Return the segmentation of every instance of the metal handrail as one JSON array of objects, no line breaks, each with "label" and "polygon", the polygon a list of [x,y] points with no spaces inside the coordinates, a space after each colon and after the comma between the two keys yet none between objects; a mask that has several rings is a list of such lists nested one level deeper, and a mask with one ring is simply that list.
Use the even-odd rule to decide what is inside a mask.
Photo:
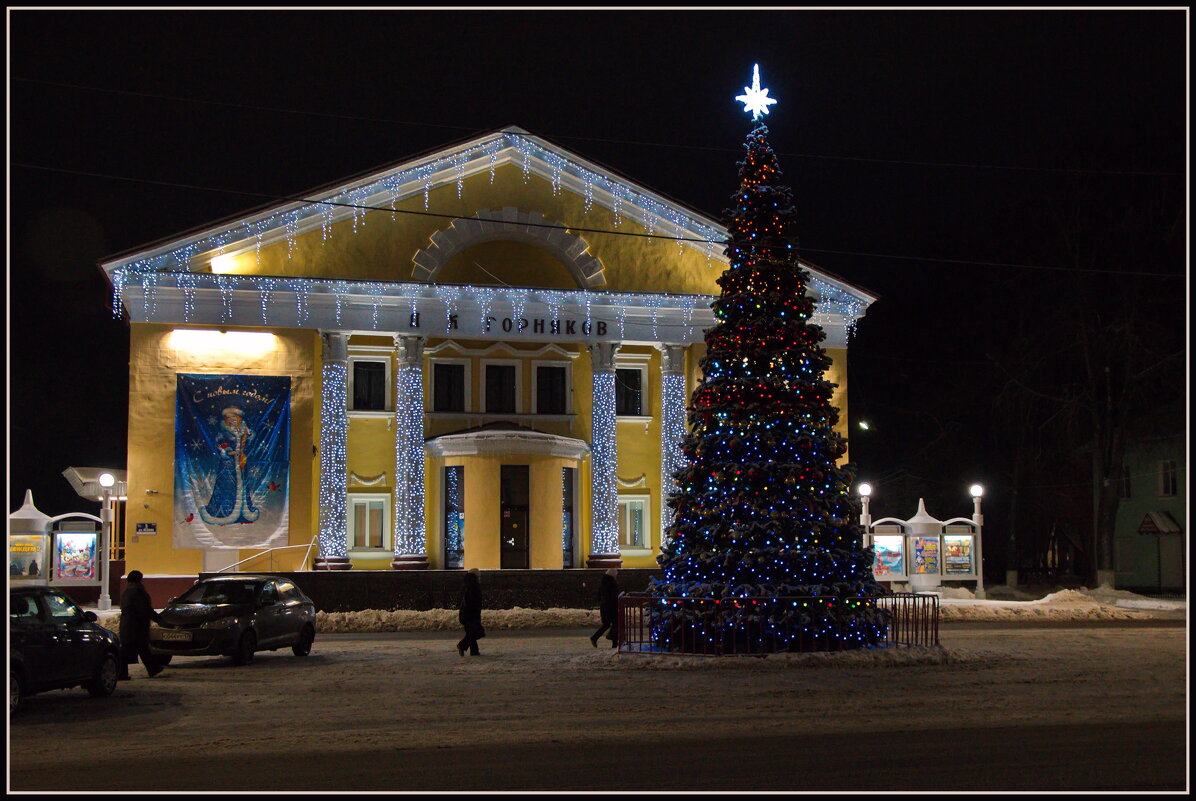
[{"label": "metal handrail", "polygon": [[281,546],[264,550],[247,558],[226,566],[216,571],[218,573],[222,573],[259,557],[270,554],[271,564],[272,569],[273,552],[277,550],[283,550],[303,547],[307,549],[304,556],[303,565],[307,565],[307,559],[313,546],[318,538],[317,533],[307,545],[299,544],[295,545]]}]

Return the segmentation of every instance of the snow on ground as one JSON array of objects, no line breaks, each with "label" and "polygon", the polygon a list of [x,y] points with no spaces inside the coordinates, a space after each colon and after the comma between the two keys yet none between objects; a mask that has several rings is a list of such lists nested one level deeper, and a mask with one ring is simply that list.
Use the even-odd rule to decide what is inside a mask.
[{"label": "snow on ground", "polygon": [[[1186,601],[1149,598],[1103,585],[1095,589],[1061,589],[1038,598],[1016,589],[999,585],[987,589],[987,599],[977,599],[972,591],[965,588],[943,588],[940,592],[940,619],[946,622],[1012,621],[1045,621],[1052,622],[1116,620],[1182,619],[1186,614]],[[459,629],[456,610],[433,609],[429,610],[368,610],[353,612],[317,612],[318,631],[345,633],[438,631]],[[597,610],[553,608],[541,610],[516,607],[512,609],[484,610],[483,623],[490,629],[573,628],[597,627],[600,618]],[[119,627],[119,611],[100,613],[100,623],[114,630]]]}]

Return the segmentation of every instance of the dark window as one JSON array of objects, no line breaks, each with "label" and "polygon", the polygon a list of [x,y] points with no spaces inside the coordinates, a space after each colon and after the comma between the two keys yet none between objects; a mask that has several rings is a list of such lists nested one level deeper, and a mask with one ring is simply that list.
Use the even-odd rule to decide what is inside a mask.
[{"label": "dark window", "polygon": [[464,487],[463,474],[464,466],[446,466],[444,470],[444,520],[445,530],[444,543],[445,569],[454,569],[463,567],[463,556],[464,546],[463,539],[464,517],[463,491]]},{"label": "dark window", "polygon": [[353,401],[352,410],[385,410],[386,386],[386,366],[384,362],[370,361],[353,361]]},{"label": "dark window", "polygon": [[435,363],[433,376],[434,388],[433,411],[440,412],[465,412],[465,365]]},{"label": "dark window", "polygon": [[516,370],[515,365],[486,365],[486,401],[485,412],[490,413],[516,413],[516,388],[515,384]]},{"label": "dark window", "polygon": [[562,468],[562,503],[563,513],[562,520],[563,528],[562,535],[563,557],[563,567],[567,569],[574,567],[574,474],[575,468]]},{"label": "dark window", "polygon": [[536,413],[541,414],[566,414],[566,368],[557,366],[537,366],[537,382]]},{"label": "dark window", "polygon": [[621,416],[639,416],[643,414],[642,407],[642,372],[638,369],[616,369],[616,415]]}]

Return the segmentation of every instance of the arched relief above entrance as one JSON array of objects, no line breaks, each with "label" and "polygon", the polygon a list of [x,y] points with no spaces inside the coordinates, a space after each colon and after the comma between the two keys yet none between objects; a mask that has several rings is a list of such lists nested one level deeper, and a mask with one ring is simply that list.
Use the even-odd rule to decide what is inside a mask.
[{"label": "arched relief above entrance", "polygon": [[523,212],[513,207],[480,211],[472,218],[454,220],[448,227],[437,232],[430,237],[430,244],[416,253],[413,258],[412,278],[419,281],[435,281],[438,274],[453,257],[470,247],[481,243],[506,240],[528,243],[542,248],[561,261],[580,289],[600,289],[606,285],[603,264],[588,252],[590,246],[584,239],[559,227],[544,227],[562,225],[546,219],[537,212]]}]

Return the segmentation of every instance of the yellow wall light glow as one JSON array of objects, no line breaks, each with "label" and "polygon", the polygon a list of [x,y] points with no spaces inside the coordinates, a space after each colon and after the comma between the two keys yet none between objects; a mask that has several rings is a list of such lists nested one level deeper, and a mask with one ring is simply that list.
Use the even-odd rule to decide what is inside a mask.
[{"label": "yellow wall light glow", "polygon": [[235,269],[236,263],[236,257],[232,255],[217,255],[211,259],[211,271],[218,274],[229,273]]},{"label": "yellow wall light glow", "polygon": [[197,329],[174,329],[169,336],[169,345],[177,350],[195,353],[222,351],[248,355],[268,353],[278,348],[276,335],[267,332],[227,331]]}]

